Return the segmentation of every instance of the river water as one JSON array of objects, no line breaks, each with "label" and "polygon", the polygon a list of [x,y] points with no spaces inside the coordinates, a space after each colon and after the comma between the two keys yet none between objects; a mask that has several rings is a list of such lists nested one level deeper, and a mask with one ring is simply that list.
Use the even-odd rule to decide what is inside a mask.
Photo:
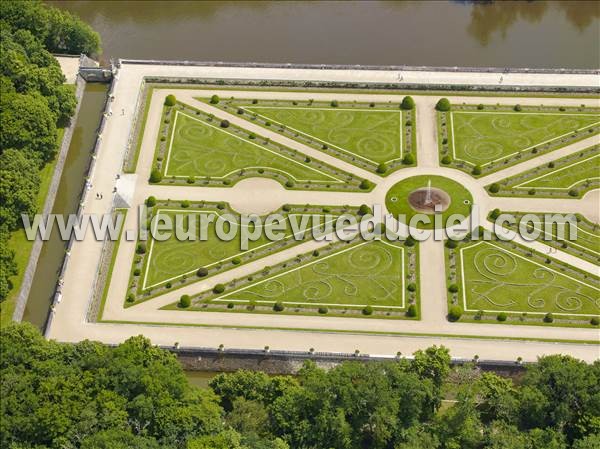
[{"label": "river water", "polygon": [[68,1],[50,3],[77,14],[101,34],[103,45],[103,58],[118,57],[149,59],[276,62],[350,64],[460,66],[597,68],[600,64],[600,1],[561,1],[441,2],[437,1],[301,2],[184,2],[138,1],[134,2]]}]

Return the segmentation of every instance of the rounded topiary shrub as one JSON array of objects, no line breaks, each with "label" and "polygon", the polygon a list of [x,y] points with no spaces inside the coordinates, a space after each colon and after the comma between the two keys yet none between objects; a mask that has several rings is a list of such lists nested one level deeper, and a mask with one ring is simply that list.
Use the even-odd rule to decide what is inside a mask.
[{"label": "rounded topiary shrub", "polygon": [[146,206],[148,207],[152,207],[156,205],[156,198],[153,196],[149,196],[146,200]]},{"label": "rounded topiary shrub", "polygon": [[507,320],[507,314],[503,312],[501,312],[497,315],[496,319],[500,322],[503,322]]},{"label": "rounded topiary shrub", "polygon": [[408,110],[412,110],[415,106],[415,104],[414,99],[410,96],[405,96],[402,101],[401,104],[401,109]]},{"label": "rounded topiary shrub", "polygon": [[472,171],[471,173],[476,176],[477,176],[481,175],[482,171],[482,170],[481,166],[477,165],[472,169]]},{"label": "rounded topiary shrub", "polygon": [[457,284],[452,284],[448,287],[448,291],[452,293],[457,293],[459,290],[459,288]]},{"label": "rounded topiary shrub", "polygon": [[208,269],[204,267],[200,267],[197,271],[196,273],[198,277],[206,277],[208,274]]},{"label": "rounded topiary shrub", "polygon": [[233,265],[237,265],[241,264],[241,259],[238,257],[236,257],[232,259],[232,263]]},{"label": "rounded topiary shrub", "polygon": [[156,168],[152,169],[149,179],[149,182],[152,183],[158,183],[162,181],[162,175],[160,171]]},{"label": "rounded topiary shrub", "polygon": [[273,310],[277,312],[280,312],[284,310],[285,308],[282,302],[278,301],[273,306]]},{"label": "rounded topiary shrub", "polygon": [[446,98],[441,98],[437,103],[435,107],[436,110],[439,111],[443,112],[450,111],[451,107],[451,105],[448,99]]},{"label": "rounded topiary shrub", "polygon": [[181,202],[181,207],[184,208],[189,208],[190,206],[190,202],[189,200],[185,200]]},{"label": "rounded topiary shrub", "polygon": [[450,249],[455,249],[458,245],[458,243],[454,240],[449,239],[445,242],[445,246]]},{"label": "rounded topiary shrub", "polygon": [[522,111],[522,108],[520,104],[516,104],[514,107],[514,111],[518,112]]},{"label": "rounded topiary shrub", "polygon": [[328,308],[326,307],[319,307],[318,312],[320,314],[327,314],[328,312]]},{"label": "rounded topiary shrub", "polygon": [[314,257],[318,257],[320,254],[318,250],[314,250],[312,253],[312,254]]},{"label": "rounded topiary shrub", "polygon": [[452,163],[452,160],[451,156],[447,155],[444,155],[441,160],[442,164],[446,165],[450,165],[448,164]]},{"label": "rounded topiary shrub", "polygon": [[368,205],[364,204],[362,204],[359,208],[358,213],[361,217],[362,216],[369,214],[372,214],[372,210],[371,209]]},{"label": "rounded topiary shrub", "polygon": [[496,220],[500,215],[501,213],[500,209],[497,208],[491,211],[493,212],[490,213],[490,217],[492,220]]},{"label": "rounded topiary shrub", "polygon": [[287,182],[286,180],[285,186],[288,188],[293,188],[295,184],[294,183],[293,181],[289,180]]},{"label": "rounded topiary shrub", "polygon": [[230,124],[228,120],[222,120],[220,123],[220,127],[223,128],[227,128],[231,125]]},{"label": "rounded topiary shrub", "polygon": [[594,317],[590,320],[590,324],[594,326],[599,326],[600,324],[600,318],[598,317]]},{"label": "rounded topiary shrub", "polygon": [[210,101],[211,104],[218,104],[220,100],[219,96],[215,94],[211,96]]},{"label": "rounded topiary shrub", "polygon": [[363,179],[358,187],[363,190],[368,190],[372,188],[372,184],[369,180],[365,179]]},{"label": "rounded topiary shrub", "polygon": [[411,292],[415,292],[417,288],[416,284],[412,282],[407,285],[407,290]]},{"label": "rounded topiary shrub", "polygon": [[190,306],[191,304],[191,299],[189,295],[182,295],[180,298],[179,302],[179,306],[182,308],[186,308]]},{"label": "rounded topiary shrub", "polygon": [[139,243],[136,248],[136,253],[139,254],[145,254],[146,252],[146,244],[144,243]]},{"label": "rounded topiary shrub", "polygon": [[416,240],[410,235],[405,239],[404,244],[404,245],[408,247],[412,247],[416,244]]},{"label": "rounded topiary shrub", "polygon": [[171,107],[175,105],[176,103],[176,97],[173,95],[167,95],[164,102],[165,105]]},{"label": "rounded topiary shrub", "polygon": [[552,323],[554,320],[553,314],[552,313],[548,313],[544,316],[544,320],[543,321],[547,323]]},{"label": "rounded topiary shrub", "polygon": [[141,272],[140,268],[135,268],[133,272],[133,275],[136,276],[140,276]]},{"label": "rounded topiary shrub", "polygon": [[415,158],[413,154],[412,153],[408,153],[403,157],[402,162],[405,165],[413,165],[415,162]]},{"label": "rounded topiary shrub", "polygon": [[373,311],[373,309],[372,307],[368,305],[362,309],[362,314],[367,316],[372,315]]},{"label": "rounded topiary shrub", "polygon": [[380,163],[376,169],[377,173],[382,174],[386,173],[388,169],[387,164],[383,163]]},{"label": "rounded topiary shrub", "polygon": [[448,315],[448,319],[453,322],[457,321],[461,318],[462,314],[462,309],[458,306],[452,306],[449,308]]},{"label": "rounded topiary shrub", "polygon": [[332,100],[331,103],[331,107],[338,107],[338,101],[336,100]]},{"label": "rounded topiary shrub", "polygon": [[492,193],[497,193],[500,189],[500,185],[496,183],[494,183],[490,185],[489,190]]},{"label": "rounded topiary shrub", "polygon": [[133,303],[135,301],[135,297],[133,293],[129,293],[126,298],[126,301],[129,303]]},{"label": "rounded topiary shrub", "polygon": [[578,191],[575,189],[571,189],[568,191],[568,195],[572,197],[578,197],[579,195]]},{"label": "rounded topiary shrub", "polygon": [[218,294],[220,294],[224,292],[225,290],[225,286],[222,284],[216,284],[213,289],[213,293]]},{"label": "rounded topiary shrub", "polygon": [[417,315],[417,309],[415,305],[414,304],[410,304],[407,309],[406,314],[407,317],[416,317]]}]

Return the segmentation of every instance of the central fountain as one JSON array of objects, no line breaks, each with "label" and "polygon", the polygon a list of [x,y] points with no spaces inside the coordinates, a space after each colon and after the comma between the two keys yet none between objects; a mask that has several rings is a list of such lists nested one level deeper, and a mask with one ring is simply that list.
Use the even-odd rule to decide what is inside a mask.
[{"label": "central fountain", "polygon": [[409,193],[408,197],[408,201],[411,207],[417,212],[431,214],[437,212],[444,212],[450,206],[451,200],[449,195],[445,191],[431,186],[431,179],[429,179],[426,187],[419,188]]}]

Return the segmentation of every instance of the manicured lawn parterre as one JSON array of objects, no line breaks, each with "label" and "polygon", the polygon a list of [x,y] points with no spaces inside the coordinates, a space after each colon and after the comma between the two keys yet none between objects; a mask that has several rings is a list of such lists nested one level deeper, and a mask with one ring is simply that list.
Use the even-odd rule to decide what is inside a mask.
[{"label": "manicured lawn parterre", "polygon": [[[559,231],[559,225],[552,218],[555,214],[543,214],[537,213],[532,214],[529,227],[541,231],[537,240],[560,250],[572,254],[577,257],[585,259],[596,264],[600,264],[600,225],[592,222],[581,216],[576,216],[577,223],[574,225],[565,226],[563,233],[564,239],[558,239]],[[520,212],[505,212],[515,217],[517,224],[508,226],[508,228],[516,231],[519,222],[526,213]],[[571,238],[569,234],[570,226],[574,226],[575,237]],[[537,218],[533,219],[534,214]]]},{"label": "manicured lawn parterre", "polygon": [[[212,186],[234,185],[239,180],[250,177],[268,177],[278,181],[287,188],[334,190],[360,190],[361,179],[351,174],[260,136],[182,103],[176,103],[172,106],[165,105],[155,154],[154,173],[150,180],[155,183]],[[370,186],[361,190],[370,190]]]},{"label": "manicured lawn parterre", "polygon": [[551,197],[577,198],[586,192],[600,187],[600,145],[595,145],[574,154],[569,155],[546,164],[502,180],[498,182],[492,188],[492,184],[486,187],[492,195],[502,196],[533,195]]},{"label": "manicured lawn parterre", "polygon": [[438,112],[438,125],[440,144],[440,159],[443,164],[450,165],[471,173],[476,176],[484,175],[536,156],[538,154],[551,151],[599,133],[600,129],[600,111],[596,108],[571,108],[495,105],[452,105],[451,110]]},{"label": "manicured lawn parterre", "polygon": [[[351,316],[369,316],[375,312],[384,316],[398,317],[403,315],[409,305],[413,303],[416,311],[417,287],[416,269],[417,263],[416,246],[406,247],[400,242],[391,243],[383,240],[365,241],[358,239],[351,243],[338,243],[317,251],[303,255],[255,274],[226,286],[216,286],[213,291],[204,292],[192,298],[191,309],[196,310],[215,310],[214,305],[231,311],[278,312],[301,313],[329,313],[330,307],[333,314],[347,314]],[[177,303],[167,308],[181,308]]]},{"label": "manicured lawn parterre", "polygon": [[251,113],[255,113],[273,122],[314,137],[324,144],[352,154],[362,159],[375,163],[387,163],[402,158],[402,110],[392,111],[388,110],[360,109],[305,107],[286,107],[246,106],[245,109]]},{"label": "manicured lawn parterre", "polygon": [[328,102],[277,100],[264,100],[224,99],[217,102],[210,100],[211,105],[267,128],[273,131],[330,154],[356,165],[384,176],[404,166],[416,164],[416,134],[415,130],[416,114],[413,102],[403,105],[407,108],[402,110],[399,103],[384,103]]},{"label": "manicured lawn parterre", "polygon": [[297,182],[318,181],[337,183],[342,181],[308,166],[304,163],[287,158],[254,142],[250,139],[240,137],[220,127],[218,122],[209,123],[179,111],[175,111],[164,172],[165,177],[173,176],[178,177],[200,177],[225,178],[244,169],[257,168],[268,168],[272,170],[282,172]]},{"label": "manicured lawn parterre", "polygon": [[539,255],[513,244],[480,241],[471,243],[463,243],[455,250],[451,250],[447,257],[450,286],[450,303],[461,308],[464,313],[476,319],[507,320],[507,316],[524,320],[529,316],[548,319],[548,313],[567,320],[573,320],[573,324],[589,323],[590,318],[600,314],[600,278],[550,258]]},{"label": "manicured lawn parterre", "polygon": [[[247,250],[241,247],[240,219],[238,214],[232,212],[225,204],[185,202],[183,208],[179,202],[159,201],[152,210],[153,227],[157,225],[159,219],[170,219],[174,226],[175,232],[167,239],[162,241],[151,237],[147,243],[140,242],[132,271],[132,283],[128,293],[128,304],[164,293],[169,289],[181,287],[256,259],[313,239],[313,229],[317,234],[327,226],[333,227],[338,216],[346,213],[357,214],[357,208],[348,208],[313,206],[285,206],[285,210],[280,211],[282,219],[282,227],[275,222],[267,223],[263,220],[261,228],[255,228],[253,224],[246,225],[253,231],[257,230],[257,239],[248,242]],[[225,227],[226,232],[230,230],[235,237],[228,241],[218,238],[216,229],[219,218],[228,223]],[[193,240],[185,240],[184,233],[191,233]],[[206,271],[199,275],[199,269]],[[277,238],[270,236],[280,234]]]},{"label": "manicured lawn parterre", "polygon": [[[385,202],[387,210],[397,218],[400,215],[406,215],[406,223],[408,224],[413,216],[419,213],[413,209],[409,203],[408,196],[411,192],[428,186],[430,180],[432,188],[437,188],[443,190],[450,196],[451,202],[447,210],[442,213],[442,223],[444,227],[447,219],[453,214],[459,214],[465,217],[469,217],[471,210],[473,201],[471,193],[459,183],[448,178],[440,176],[426,175],[421,175],[408,178],[403,180],[396,184],[387,192]],[[433,215],[429,215],[432,222],[428,225],[421,224],[417,227],[421,229],[433,229],[434,225],[433,220]]]},{"label": "manicured lawn parterre", "polygon": [[450,112],[450,121],[452,129],[453,151],[453,158],[469,162],[475,165],[484,165],[532,148],[566,134],[592,126],[600,122],[600,114],[552,113],[462,111],[458,110]]}]

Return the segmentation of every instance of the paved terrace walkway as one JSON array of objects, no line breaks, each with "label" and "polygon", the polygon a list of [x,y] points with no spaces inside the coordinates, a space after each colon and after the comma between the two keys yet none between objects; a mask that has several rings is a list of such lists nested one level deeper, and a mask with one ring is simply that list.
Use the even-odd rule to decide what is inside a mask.
[{"label": "paved terrace walkway", "polygon": [[[182,294],[196,292],[247,274],[324,244],[320,242],[308,242],[218,275],[127,309],[122,308],[136,243],[122,240],[116,260],[103,318],[114,322],[86,323],[86,316],[103,245],[89,235],[82,241],[74,244],[65,276],[61,302],[57,305],[49,336],[62,341],[77,341],[87,338],[115,344],[132,335],[144,334],[157,344],[172,345],[177,342],[186,347],[219,346],[262,349],[266,344],[275,349],[353,352],[357,347],[363,353],[395,355],[397,351],[407,354],[434,344],[444,344],[450,348],[454,357],[471,357],[477,353],[482,359],[533,360],[539,355],[562,352],[590,361],[599,357],[599,345],[512,341],[502,338],[519,337],[534,339],[599,340],[600,331],[595,329],[460,323],[449,323],[445,317],[447,312],[443,244],[430,240],[420,245],[422,319],[418,321],[386,320],[306,316],[187,312],[157,310],[162,306],[177,301]],[[264,129],[255,129],[261,134],[376,182],[378,187],[369,193],[350,193],[286,191],[277,182],[261,179],[246,180],[231,188],[218,188],[151,186],[146,182],[150,171],[164,97],[172,92],[181,100],[208,111],[214,108],[193,99],[199,95],[198,90],[162,89],[154,91],[143,139],[137,174],[133,181],[132,206],[140,205],[149,194],[160,198],[228,201],[239,211],[262,213],[275,209],[285,203],[347,204],[382,203],[388,187],[406,177],[426,173],[450,176],[467,186],[480,208],[479,219],[483,225],[488,211],[496,207],[511,210],[550,212],[579,212],[596,221],[600,221],[597,191],[579,200],[511,199],[491,199],[482,187],[490,182],[531,167],[533,162],[527,161],[477,180],[460,171],[439,167],[434,106],[438,98],[414,94],[417,107],[418,167],[400,170],[384,179]],[[85,213],[108,213],[112,203],[111,192],[120,173],[142,77],[161,75],[195,77],[279,79],[311,79],[345,81],[398,81],[400,75],[396,72],[276,69],[254,69],[210,67],[134,65],[124,64],[118,73],[112,112],[108,120],[85,208]],[[216,91],[206,93],[238,97],[331,100],[400,101],[403,96],[387,94],[329,94],[325,93]],[[450,102],[567,105],[600,105],[599,100],[554,98],[464,97],[449,97]],[[585,75],[553,75],[552,82],[579,85],[599,80]],[[598,275],[598,267],[559,251],[552,256]],[[600,140],[597,135],[553,153],[562,157]],[[539,84],[552,81],[541,75],[514,74],[514,82]],[[490,74],[453,74],[478,84],[488,79]],[[218,114],[251,130],[254,125],[218,110]],[[360,332],[379,332],[439,335],[435,336],[364,335]],[[126,218],[125,229],[136,229],[135,206]],[[430,82],[437,73],[415,72],[421,82]],[[538,241],[526,245],[542,251],[548,248]],[[500,337],[495,341],[460,336]],[[94,200],[96,192],[105,193],[102,200]],[[274,326],[291,330],[259,329]],[[343,330],[348,333],[333,333],[326,330]],[[258,329],[241,329],[244,325]]]}]

